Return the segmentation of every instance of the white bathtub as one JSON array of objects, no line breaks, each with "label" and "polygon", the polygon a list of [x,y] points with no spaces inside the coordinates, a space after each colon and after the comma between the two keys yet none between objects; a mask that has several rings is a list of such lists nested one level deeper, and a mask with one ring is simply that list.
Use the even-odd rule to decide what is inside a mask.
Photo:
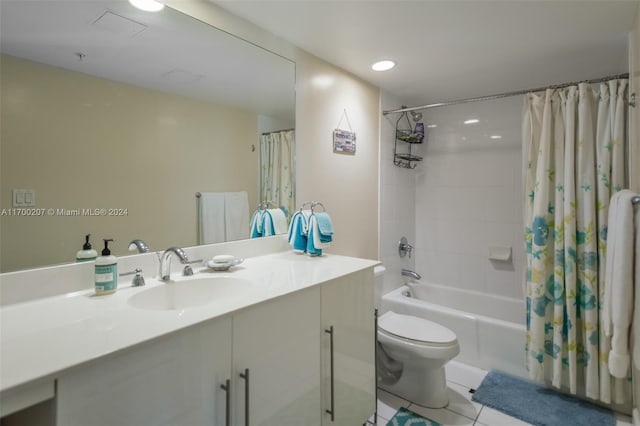
[{"label": "white bathtub", "polygon": [[529,376],[524,365],[525,325],[525,312],[524,301],[518,299],[488,295],[473,291],[456,289],[434,284],[411,283],[382,296],[381,314],[389,310],[399,313],[412,315],[433,321],[445,326],[456,333],[462,351],[454,360],[487,370],[494,369],[525,378]]}]

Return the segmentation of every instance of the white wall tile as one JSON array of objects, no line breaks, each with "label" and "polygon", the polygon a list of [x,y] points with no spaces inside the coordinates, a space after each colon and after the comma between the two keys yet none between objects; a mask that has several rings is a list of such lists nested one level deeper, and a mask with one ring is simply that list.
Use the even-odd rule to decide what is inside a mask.
[{"label": "white wall tile", "polygon": [[460,255],[459,260],[460,264],[459,268],[460,272],[460,282],[459,287],[477,291],[487,291],[487,281],[485,269],[485,266],[488,261],[484,258],[479,256],[474,256]]},{"label": "white wall tile", "polygon": [[[521,98],[509,98],[500,100],[472,103],[428,110],[425,114],[425,121],[439,125],[428,133],[426,144],[420,147],[420,154],[425,157],[415,178],[415,217],[416,247],[424,248],[427,252],[415,254],[422,276],[442,284],[511,297],[522,297],[521,281],[522,265],[525,259],[522,226],[522,184],[520,139],[521,129]],[[492,265],[488,260],[489,246],[508,246],[512,248],[512,262],[506,267]],[[477,125],[463,125],[463,120],[472,115],[481,119]],[[500,134],[503,138],[496,141],[489,138],[490,134]]]},{"label": "white wall tile", "polygon": [[[387,269],[384,281],[384,291],[390,291],[402,285],[400,268],[415,269],[415,256],[417,252],[413,253],[412,257],[400,258],[398,254],[398,242],[402,236],[407,237],[409,244],[417,246],[415,237],[416,215],[416,181],[415,176],[416,170],[404,169],[393,165],[393,151],[395,140],[395,118],[384,117],[381,121],[381,160],[380,169],[381,177],[380,200],[381,205],[380,212],[380,259]],[[403,103],[383,91],[381,95],[382,109],[395,109]]]}]

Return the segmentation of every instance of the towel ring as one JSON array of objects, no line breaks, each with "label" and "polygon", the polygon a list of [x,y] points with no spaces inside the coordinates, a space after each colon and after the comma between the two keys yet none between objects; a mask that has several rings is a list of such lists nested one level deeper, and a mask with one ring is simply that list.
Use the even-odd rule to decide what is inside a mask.
[{"label": "towel ring", "polygon": [[304,202],[299,209],[299,211],[301,214],[305,206],[311,206],[312,209],[314,202],[312,201],[307,201],[309,202]]},{"label": "towel ring", "polygon": [[264,210],[269,208],[271,206],[275,206],[275,202],[270,200],[265,200],[260,202],[258,207],[260,210]]},{"label": "towel ring", "polygon": [[322,207],[324,213],[325,211],[326,213],[326,208],[324,206],[321,202],[312,202],[311,207],[311,211],[313,215],[314,212],[314,208],[319,205],[320,206]]}]

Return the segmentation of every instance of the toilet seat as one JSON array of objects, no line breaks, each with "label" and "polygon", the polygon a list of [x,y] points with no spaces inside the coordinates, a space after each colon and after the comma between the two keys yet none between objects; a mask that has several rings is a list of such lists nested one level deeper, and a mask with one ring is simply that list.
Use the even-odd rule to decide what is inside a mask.
[{"label": "toilet seat", "polygon": [[448,346],[456,343],[457,338],[454,332],[447,328],[441,325],[431,321],[413,316],[398,314],[390,310],[378,319],[378,326],[381,331],[401,339],[406,340],[420,344],[425,344],[433,346]]}]

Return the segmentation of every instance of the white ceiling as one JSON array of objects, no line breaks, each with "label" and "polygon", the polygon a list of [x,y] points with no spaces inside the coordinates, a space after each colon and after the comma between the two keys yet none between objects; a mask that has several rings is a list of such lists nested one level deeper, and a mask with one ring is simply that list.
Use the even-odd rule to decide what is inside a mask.
[{"label": "white ceiling", "polygon": [[[252,111],[272,117],[288,119],[294,116],[294,100],[295,65],[289,61],[169,8],[157,13],[141,12],[123,0],[0,0],[0,45],[2,53],[53,66],[147,88],[169,92]],[[84,54],[81,61],[77,53]]]},{"label": "white ceiling", "polygon": [[[210,0],[218,5],[318,56],[392,93],[409,106],[494,94],[600,77],[627,72],[627,35],[632,27],[640,0],[505,0],[497,1],[475,0],[372,0],[366,1],[294,0],[285,1],[263,0]],[[370,65],[378,59],[392,59],[398,64],[393,70],[383,73],[372,72]]]}]

